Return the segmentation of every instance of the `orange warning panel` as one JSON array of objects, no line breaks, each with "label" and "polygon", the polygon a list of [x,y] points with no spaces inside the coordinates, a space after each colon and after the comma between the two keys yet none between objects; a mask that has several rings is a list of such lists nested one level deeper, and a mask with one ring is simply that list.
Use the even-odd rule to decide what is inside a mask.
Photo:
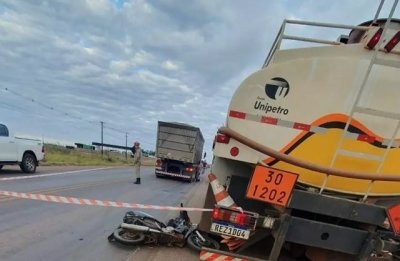
[{"label": "orange warning panel", "polygon": [[252,199],[261,201],[273,204],[282,206],[286,206],[289,200],[294,186],[298,178],[298,174],[293,173],[269,167],[260,166],[256,166],[256,167],[246,193],[246,197]]},{"label": "orange warning panel", "polygon": [[387,209],[387,215],[390,222],[391,227],[395,235],[400,235],[400,204],[397,204]]}]

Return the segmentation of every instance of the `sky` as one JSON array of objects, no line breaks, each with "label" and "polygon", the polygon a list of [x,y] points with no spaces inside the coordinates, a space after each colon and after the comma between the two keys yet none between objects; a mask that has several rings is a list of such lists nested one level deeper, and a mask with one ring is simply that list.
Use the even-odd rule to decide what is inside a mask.
[{"label": "sky", "polygon": [[[78,142],[89,144],[100,141],[100,121],[104,122],[104,142],[125,146],[125,132],[128,132],[128,146],[138,139],[146,150],[155,150],[157,121],[170,121],[187,123],[199,127],[205,138],[205,150],[210,161],[212,142],[218,128],[224,124],[230,100],[235,90],[246,77],[260,68],[284,18],[355,25],[372,19],[380,0],[282,0],[278,1],[262,0],[243,1],[235,0],[148,0],[31,0],[0,0],[0,123],[6,123],[12,132],[19,136],[42,137],[47,141]],[[336,40],[339,35],[348,31],[298,26],[291,26],[286,33],[306,37],[317,37],[328,40]],[[392,1],[387,1],[380,17],[386,17]],[[283,48],[300,47],[293,42],[284,42]],[[395,17],[400,17],[397,11]]]}]

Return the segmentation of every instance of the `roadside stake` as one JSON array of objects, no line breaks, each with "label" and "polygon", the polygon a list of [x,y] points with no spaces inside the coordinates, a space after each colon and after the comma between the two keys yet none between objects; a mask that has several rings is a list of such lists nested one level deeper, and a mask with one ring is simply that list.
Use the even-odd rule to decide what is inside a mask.
[{"label": "roadside stake", "polygon": [[84,172],[88,172],[100,170],[110,169],[113,167],[107,167],[105,168],[86,169],[80,170],[70,171],[53,173],[47,174],[34,175],[24,176],[14,177],[0,178],[0,181],[19,180],[26,179],[38,178],[43,177],[55,176],[67,174],[71,174]]},{"label": "roadside stake", "polygon": [[28,193],[24,193],[8,191],[0,191],[1,195],[9,196],[17,198],[26,199],[45,201],[50,202],[70,204],[83,205],[97,206],[108,207],[125,208],[144,209],[169,210],[174,211],[189,211],[212,212],[214,209],[193,208],[187,207],[183,207],[163,206],[142,204],[130,203],[112,201],[80,198],[59,196],[51,195],[40,194]]}]

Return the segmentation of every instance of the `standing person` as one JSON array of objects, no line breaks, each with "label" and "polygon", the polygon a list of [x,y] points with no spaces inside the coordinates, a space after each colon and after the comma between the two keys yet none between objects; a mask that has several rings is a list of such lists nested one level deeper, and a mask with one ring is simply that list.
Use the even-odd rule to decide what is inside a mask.
[{"label": "standing person", "polygon": [[136,184],[141,184],[140,173],[141,160],[142,156],[142,152],[140,147],[140,143],[136,141],[135,143],[134,141],[134,145],[132,149],[133,155],[133,161],[134,173],[136,178],[136,182],[133,183]]}]

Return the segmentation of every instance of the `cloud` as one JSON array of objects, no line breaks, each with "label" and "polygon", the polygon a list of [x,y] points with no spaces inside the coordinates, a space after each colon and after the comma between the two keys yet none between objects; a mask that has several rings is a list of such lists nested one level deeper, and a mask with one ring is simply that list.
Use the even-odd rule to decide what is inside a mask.
[{"label": "cloud", "polygon": [[179,69],[179,66],[175,63],[169,60],[165,61],[164,61],[161,66],[163,66],[161,67],[167,70],[175,71]]},{"label": "cloud", "polygon": [[104,0],[87,0],[85,1],[87,5],[89,10],[93,12],[95,14],[101,16],[107,15],[108,13],[112,11],[111,5],[110,1]]},{"label": "cloud", "polygon": [[141,50],[136,53],[130,58],[126,60],[121,60],[111,61],[110,65],[110,69],[113,71],[119,72],[120,73],[125,71],[129,69],[133,69],[139,67],[137,66],[142,66],[154,64],[154,56],[148,52],[144,51],[145,50]]}]

